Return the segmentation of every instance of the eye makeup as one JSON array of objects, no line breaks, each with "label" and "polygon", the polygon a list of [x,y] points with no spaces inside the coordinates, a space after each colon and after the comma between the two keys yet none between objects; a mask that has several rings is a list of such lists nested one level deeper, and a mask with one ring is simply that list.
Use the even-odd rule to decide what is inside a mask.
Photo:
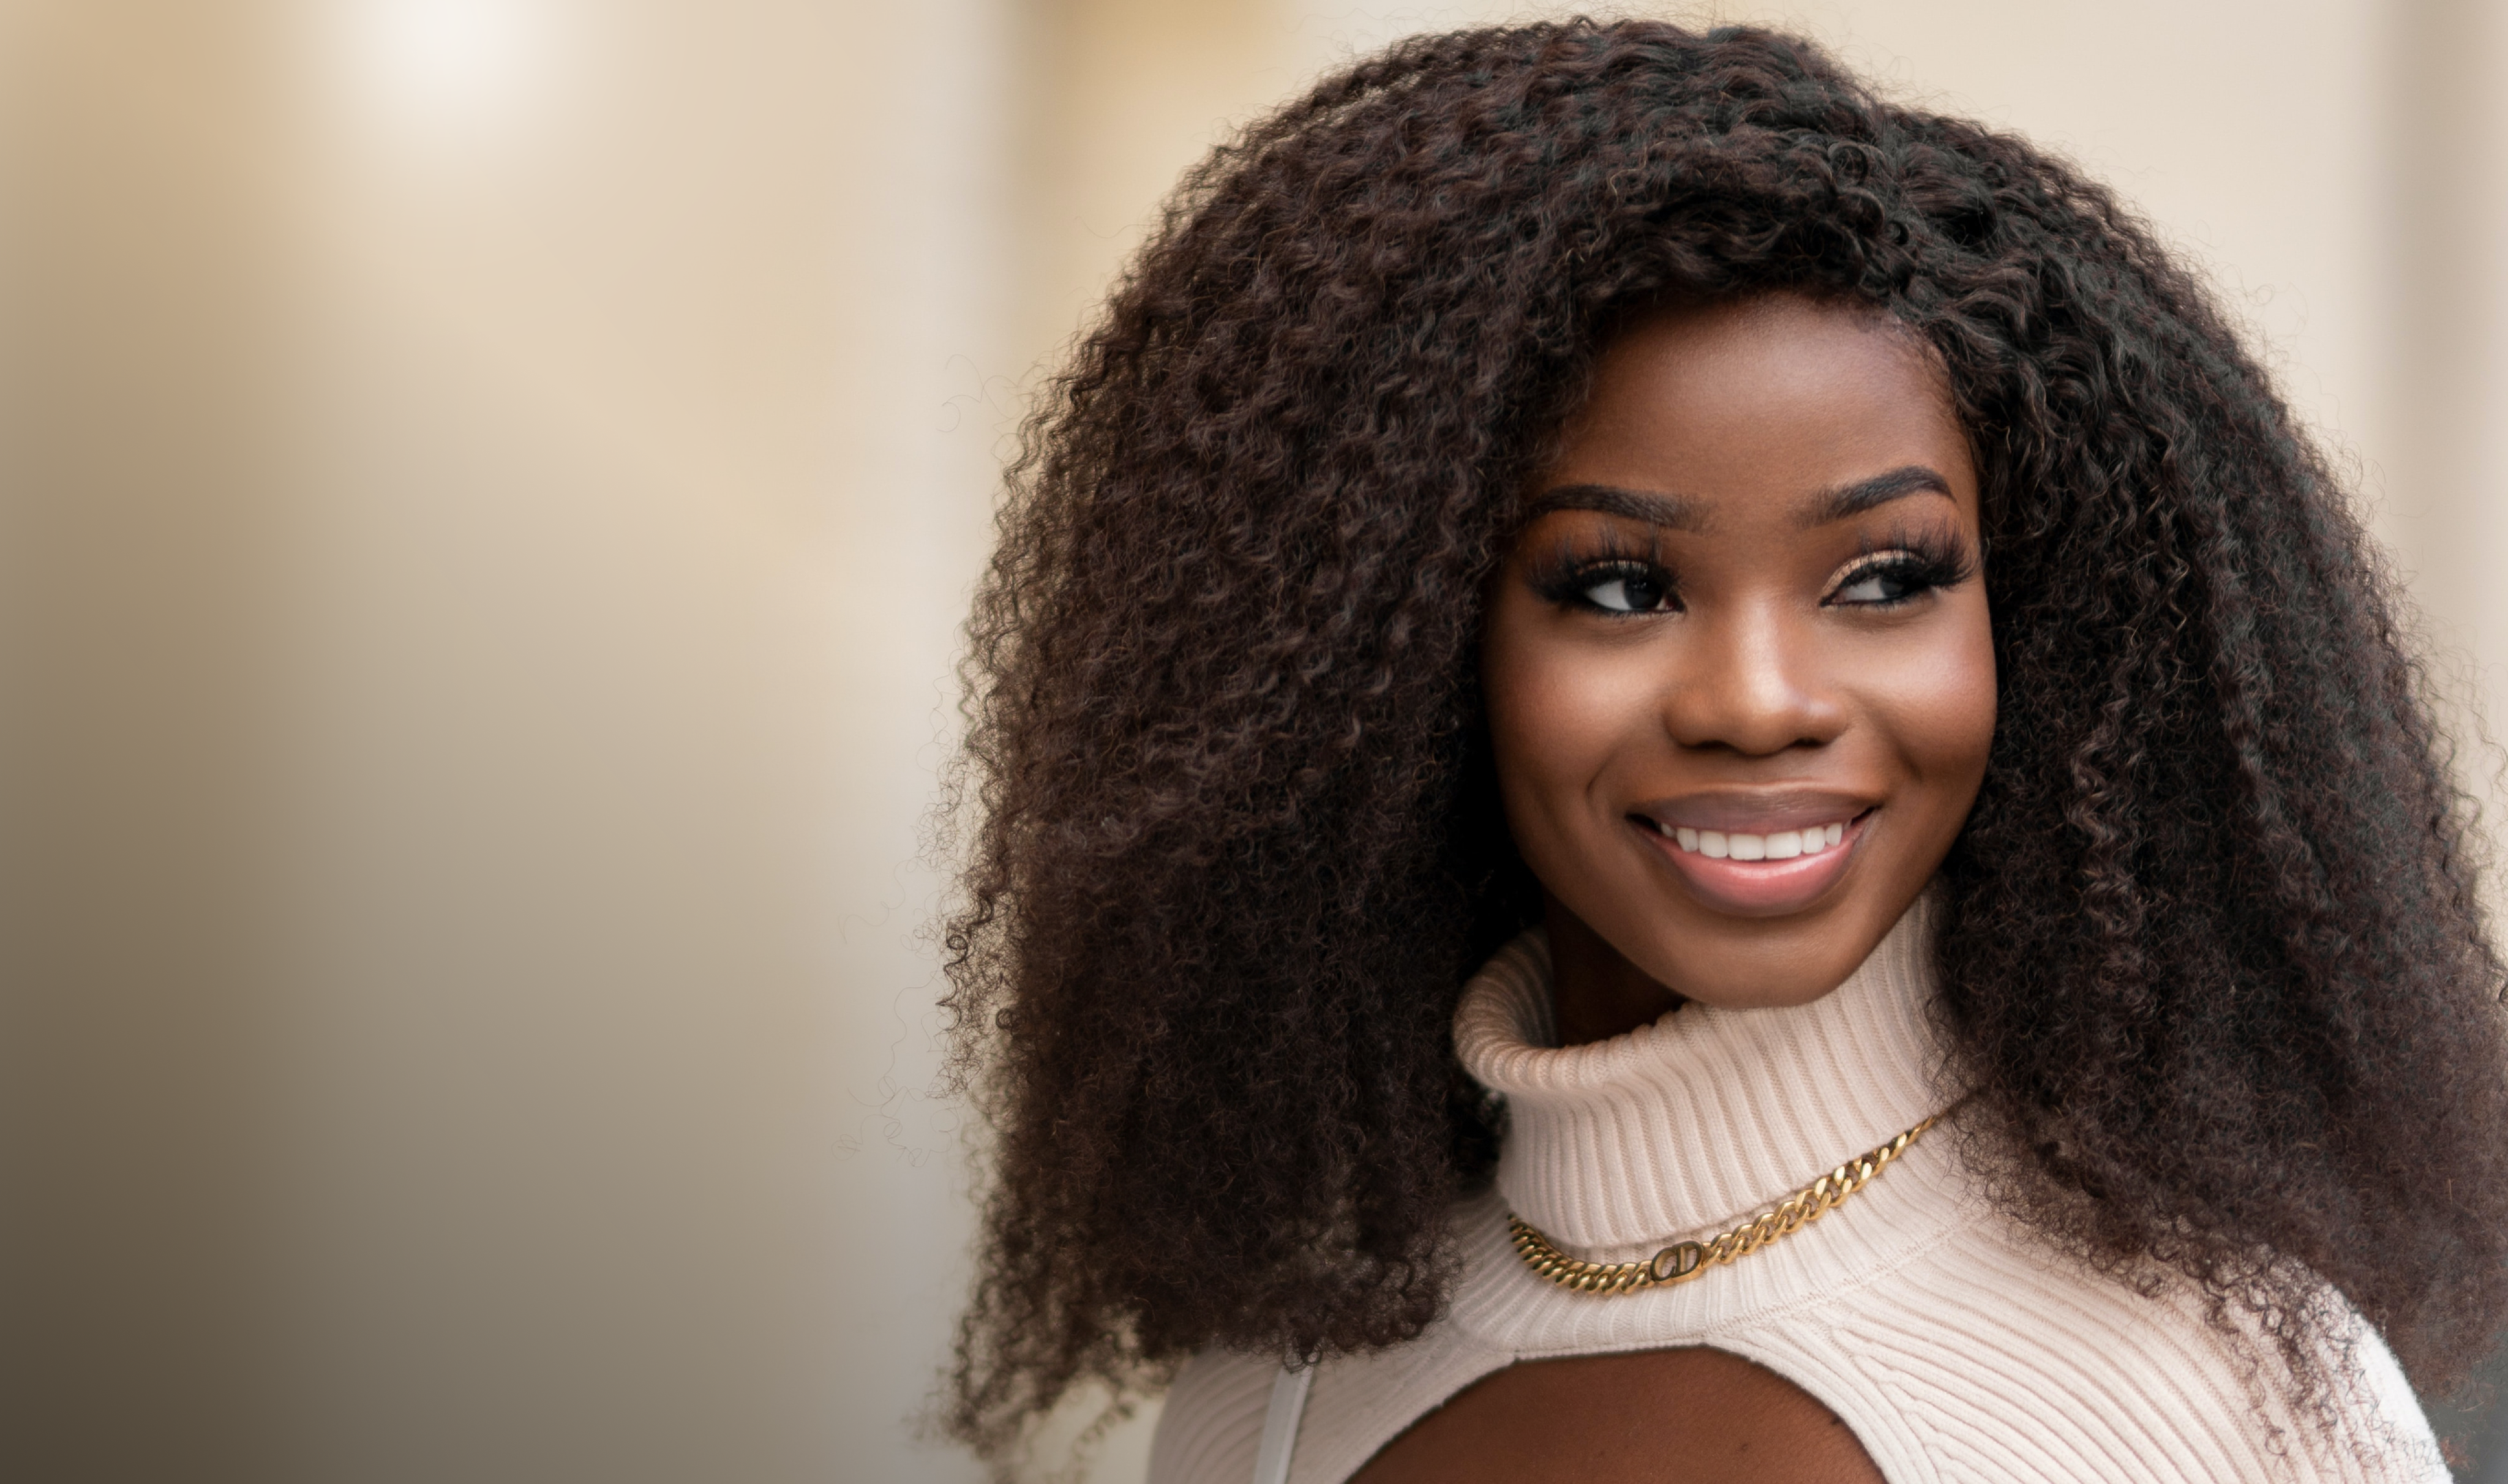
[{"label": "eye makeup", "polygon": [[1525,578],[1535,592],[1554,605],[1603,613],[1631,614],[1678,611],[1677,578],[1654,541],[1633,542],[1617,524],[1606,524],[1573,538],[1564,535],[1529,562]]},{"label": "eye makeup", "polygon": [[1974,575],[1977,564],[1969,543],[1950,531],[1933,530],[1896,530],[1884,543],[1868,547],[1839,569],[1824,587],[1823,605],[1892,609],[1933,590],[1958,585]]},{"label": "eye makeup", "polygon": [[[1561,607],[1601,613],[1631,616],[1682,611],[1678,577],[1655,540],[1635,541],[1619,523],[1606,523],[1560,536],[1527,563],[1526,581],[1547,601]],[[1934,590],[1957,585],[1976,574],[1976,560],[1970,543],[1954,531],[1916,526],[1894,529],[1883,541],[1865,540],[1858,554],[1836,570],[1821,589],[1822,606],[1875,610],[1894,609]]]}]

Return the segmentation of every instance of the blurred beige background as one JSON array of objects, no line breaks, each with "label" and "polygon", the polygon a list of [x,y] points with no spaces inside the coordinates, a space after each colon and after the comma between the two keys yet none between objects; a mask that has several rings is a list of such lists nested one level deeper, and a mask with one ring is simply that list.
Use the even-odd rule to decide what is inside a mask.
[{"label": "blurred beige background", "polygon": [[[1408,31],[1527,14],[1521,6],[1221,0],[0,0],[0,1402],[10,1478],[417,1484],[421,1481],[972,1481],[977,1470],[906,1428],[941,1362],[971,1223],[961,1118],[940,1098],[923,822],[951,735],[953,640],[1015,416],[1180,169],[1228,130],[1334,63]],[[2500,153],[2508,25],[2494,0],[1875,0],[1729,9],[1819,34],[1899,93],[2021,130],[2083,159],[2203,265],[2355,478],[2423,607],[2444,676],[2495,717],[2508,658],[2508,168]],[[1149,1416],[1106,1440],[1096,1477],[1138,1477]]]}]

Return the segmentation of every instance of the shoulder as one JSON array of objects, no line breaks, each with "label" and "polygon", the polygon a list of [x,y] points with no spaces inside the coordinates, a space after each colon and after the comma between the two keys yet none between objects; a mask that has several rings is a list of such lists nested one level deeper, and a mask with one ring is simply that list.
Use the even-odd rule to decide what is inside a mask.
[{"label": "shoulder", "polygon": [[2317,1385],[2291,1374],[2273,1338],[2251,1317],[2217,1322],[2200,1294],[2171,1273],[2118,1276],[2089,1269],[2031,1232],[1989,1219],[1842,1305],[1822,1339],[1860,1386],[1841,1415],[1875,1408],[1916,1434],[1908,1439],[1943,1479],[2027,1476],[2445,1482],[2449,1477],[2428,1426],[2395,1360],[2376,1332],[2331,1288],[2308,1317]]}]

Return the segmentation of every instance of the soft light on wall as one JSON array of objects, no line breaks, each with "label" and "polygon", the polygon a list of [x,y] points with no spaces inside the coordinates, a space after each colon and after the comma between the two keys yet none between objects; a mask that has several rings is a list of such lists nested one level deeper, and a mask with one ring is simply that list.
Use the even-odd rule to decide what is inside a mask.
[{"label": "soft light on wall", "polygon": [[554,0],[315,0],[314,19],[306,27],[330,87],[372,123],[415,142],[486,144],[546,103],[573,45]]}]

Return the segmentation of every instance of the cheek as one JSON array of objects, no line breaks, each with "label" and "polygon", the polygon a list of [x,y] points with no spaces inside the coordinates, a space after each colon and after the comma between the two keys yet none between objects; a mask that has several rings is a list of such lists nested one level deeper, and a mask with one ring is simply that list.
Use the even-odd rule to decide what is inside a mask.
[{"label": "cheek", "polygon": [[1938,794],[1963,816],[1982,777],[1990,750],[1997,713],[1996,669],[1988,615],[1980,593],[1965,601],[1937,643],[1870,677],[1887,683],[1874,688],[1877,712],[1884,716],[1895,747],[1921,786]]},{"label": "cheek", "polygon": [[1632,725],[1641,722],[1645,687],[1606,658],[1521,632],[1494,632],[1485,645],[1483,670],[1485,703],[1500,789],[1511,822],[1522,832],[1541,819],[1559,819],[1571,813],[1591,783],[1621,749]]}]

